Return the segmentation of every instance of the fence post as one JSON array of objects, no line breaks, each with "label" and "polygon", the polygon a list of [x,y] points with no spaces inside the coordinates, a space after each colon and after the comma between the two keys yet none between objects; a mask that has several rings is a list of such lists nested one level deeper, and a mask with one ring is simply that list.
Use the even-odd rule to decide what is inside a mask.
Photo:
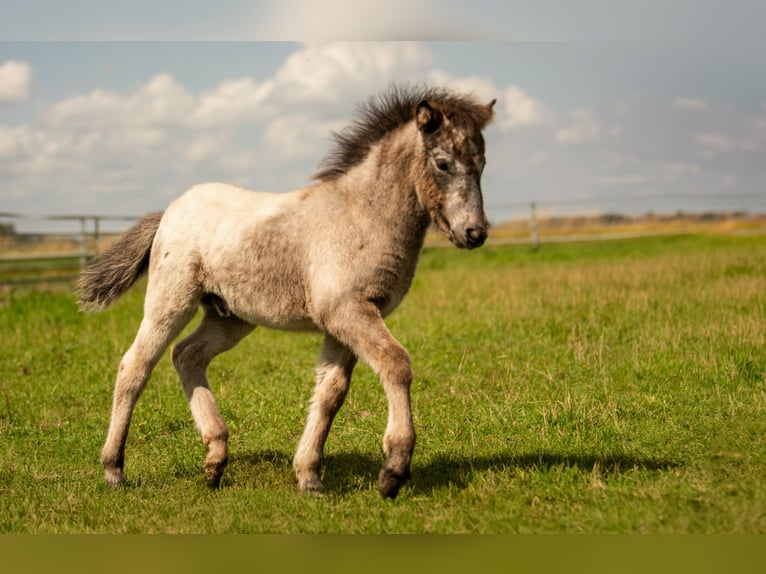
[{"label": "fence post", "polygon": [[80,217],[80,259],[80,263],[83,268],[87,265],[87,227],[86,223],[87,221],[85,217]]},{"label": "fence post", "polygon": [[531,217],[530,221],[531,231],[531,243],[533,251],[539,249],[539,243],[538,230],[536,208],[536,202],[533,201],[530,206],[531,208]]},{"label": "fence post", "polygon": [[100,226],[100,216],[94,216],[94,256],[98,256],[99,252]]}]

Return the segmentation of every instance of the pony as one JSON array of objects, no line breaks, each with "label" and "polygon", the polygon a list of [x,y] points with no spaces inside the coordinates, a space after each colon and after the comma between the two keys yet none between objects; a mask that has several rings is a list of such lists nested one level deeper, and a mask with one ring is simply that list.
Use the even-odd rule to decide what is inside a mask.
[{"label": "pony", "polygon": [[355,363],[360,359],[368,363],[379,378],[387,398],[388,414],[383,440],[384,461],[377,477],[380,493],[393,499],[409,478],[416,437],[411,414],[410,387],[413,378],[410,355],[389,331],[383,319],[399,305],[411,285],[427,229],[432,224],[459,248],[474,249],[485,243],[489,224],[484,209],[480,182],[485,163],[485,144],[482,131],[492,118],[495,100],[483,105],[475,96],[435,87],[392,85],[387,91],[367,99],[348,128],[333,134],[333,146],[308,187],[282,193],[254,192],[228,184],[212,183],[193,186],[161,212],[146,215],[82,271],[77,286],[81,311],[102,310],[129,289],[144,273],[148,273],[143,315],[135,340],[121,359],[114,388],[110,424],[101,456],[106,484],[114,490],[125,483],[124,454],[133,409],[161,356],[202,306],[202,317],[196,329],[172,348],[171,357],[206,449],[204,468],[207,485],[217,489],[228,460],[228,430],[209,386],[206,369],[214,357],[232,348],[258,326],[277,329],[318,331],[324,334],[307,421],[292,462],[299,490],[320,494],[323,450],[333,419],[345,400]]}]

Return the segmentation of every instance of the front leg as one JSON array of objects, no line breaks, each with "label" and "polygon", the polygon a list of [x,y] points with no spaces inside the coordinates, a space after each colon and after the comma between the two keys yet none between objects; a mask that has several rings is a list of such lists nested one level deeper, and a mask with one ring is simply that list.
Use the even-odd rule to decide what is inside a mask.
[{"label": "front leg", "polygon": [[320,476],[324,445],[334,418],[344,401],[348,390],[353,369],[357,360],[353,352],[330,335],[327,335],[324,340],[316,372],[316,384],[305,429],[294,457],[293,465],[300,490],[317,493],[321,492],[323,487]]},{"label": "front leg", "polygon": [[386,457],[378,476],[378,484],[380,492],[387,497],[395,498],[400,488],[410,477],[411,461],[415,446],[416,436],[412,419],[409,389],[412,381],[412,374],[409,353],[391,336],[392,343],[384,355],[383,364],[379,367],[370,363],[372,367],[381,379],[388,401],[388,420],[383,440],[383,449]]},{"label": "front leg", "polygon": [[348,301],[333,313],[325,325],[332,334],[353,350],[356,355],[369,364],[381,380],[388,402],[388,419],[383,441],[383,449],[386,457],[378,476],[379,491],[385,496],[395,499],[401,487],[410,477],[410,466],[416,438],[412,417],[409,391],[413,376],[408,352],[392,335],[386,326],[378,309],[370,300]]}]

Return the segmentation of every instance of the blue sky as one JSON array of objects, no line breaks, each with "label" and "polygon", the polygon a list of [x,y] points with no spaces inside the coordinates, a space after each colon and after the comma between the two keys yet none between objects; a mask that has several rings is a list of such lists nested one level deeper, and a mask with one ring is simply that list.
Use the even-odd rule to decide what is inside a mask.
[{"label": "blue sky", "polygon": [[524,213],[532,200],[550,213],[732,209],[766,210],[766,41],[759,29],[766,13],[758,2],[506,2],[388,2],[385,6],[341,0],[320,3],[299,1],[231,3],[165,2],[151,12],[141,0],[127,13],[116,4],[79,1],[60,3],[4,2],[0,40],[0,211],[39,214],[91,213],[138,214],[161,209],[192,184],[219,179],[257,189],[281,191],[303,186],[327,150],[330,132],[345,126],[356,104],[398,80],[443,84],[498,99],[496,122],[487,130],[488,160],[483,187],[489,217],[496,221]]}]

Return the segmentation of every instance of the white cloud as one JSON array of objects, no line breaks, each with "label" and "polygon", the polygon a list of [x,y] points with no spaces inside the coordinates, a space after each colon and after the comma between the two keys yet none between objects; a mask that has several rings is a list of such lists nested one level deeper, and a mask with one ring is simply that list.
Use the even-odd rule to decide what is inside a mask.
[{"label": "white cloud", "polygon": [[139,93],[132,103],[135,107],[131,111],[141,118],[138,122],[152,125],[175,124],[187,116],[195,102],[195,98],[182,86],[175,81],[169,74],[159,74],[151,79]]},{"label": "white cloud", "polygon": [[187,143],[185,147],[184,156],[187,159],[194,162],[206,161],[211,159],[221,150],[222,142],[217,138],[213,136],[208,136],[202,135],[202,136]]},{"label": "white cloud", "polygon": [[429,83],[435,86],[441,86],[448,87],[463,92],[475,94],[484,101],[489,101],[494,98],[499,99],[502,90],[495,85],[494,81],[489,78],[481,76],[457,76],[451,75],[441,70],[434,70],[429,73],[428,77]]},{"label": "white cloud", "polygon": [[138,125],[157,128],[184,127],[215,129],[260,121],[286,113],[294,113],[297,108],[321,106],[344,107],[382,89],[396,78],[413,79],[429,60],[430,54],[422,45],[415,43],[363,43],[310,44],[292,52],[273,77],[258,81],[249,77],[225,80],[215,87],[197,94],[191,93],[168,74],[158,74],[128,94],[100,89],[65,99],[52,105],[44,114],[44,123],[59,128],[94,130]]},{"label": "white cloud", "polygon": [[381,43],[344,43],[309,44],[289,56],[275,76],[275,91],[285,100],[295,102],[335,103],[358,99],[385,88],[389,82],[416,77],[416,72],[430,62],[430,52],[419,43],[409,42]]},{"label": "white cloud", "polygon": [[488,207],[560,200],[576,208],[579,200],[614,199],[618,208],[633,199],[643,208],[642,194],[666,195],[755,189],[765,172],[757,152],[766,144],[766,106],[751,114],[696,97],[670,98],[639,94],[614,102],[575,110],[557,109],[519,85],[501,82],[493,76],[453,74],[431,66],[432,55],[427,46],[411,43],[343,43],[300,45],[267,77],[229,77],[198,91],[189,88],[167,73],[149,77],[129,90],[97,89],[47,104],[41,100],[34,119],[20,125],[0,126],[0,167],[18,211],[94,211],[136,213],[163,207],[192,183],[222,179],[257,189],[284,190],[304,185],[329,146],[330,132],[346,126],[355,104],[397,81],[425,82],[475,92],[483,102],[497,97],[495,122],[486,133],[489,161],[483,186]]},{"label": "white cloud", "polygon": [[225,80],[216,87],[199,95],[189,116],[188,125],[208,129],[237,124],[258,122],[285,114],[305,113],[317,115],[317,106],[322,106],[325,114],[330,113],[327,108],[347,111],[348,103],[359,101],[387,87],[389,81],[415,79],[419,72],[430,60],[430,52],[420,44],[410,42],[388,43],[342,43],[312,44],[303,46],[289,56],[272,77],[259,81],[249,77]]},{"label": "white cloud", "polygon": [[0,125],[0,159],[13,159],[20,155],[25,147],[25,142],[29,141],[30,133],[30,129],[26,126],[11,127]]},{"label": "white cloud", "polygon": [[327,147],[331,132],[342,128],[343,124],[337,121],[321,121],[302,114],[285,114],[271,120],[265,130],[263,138],[269,156],[284,160],[293,160],[301,158],[312,159],[316,164]]},{"label": "white cloud", "polygon": [[529,96],[517,86],[512,85],[505,88],[500,97],[502,101],[501,105],[504,112],[504,116],[500,123],[501,127],[511,128],[537,125],[548,122],[548,113],[545,106],[540,102]]},{"label": "white cloud", "polygon": [[731,138],[723,134],[706,132],[708,133],[698,133],[694,138],[695,143],[700,149],[700,156],[706,159],[710,159],[716,155],[722,153],[730,152],[735,146]]},{"label": "white cloud", "polygon": [[[147,181],[155,191],[149,198],[174,197],[190,184],[211,179],[225,179],[263,189],[268,182],[283,190],[285,180],[304,183],[329,145],[330,132],[347,124],[350,106],[385,87],[394,78],[417,78],[430,56],[427,48],[415,43],[314,44],[296,49],[271,78],[227,78],[212,88],[194,93],[167,73],[160,73],[130,90],[97,89],[60,100],[42,108],[33,123],[18,127],[0,126],[0,162],[14,189],[28,189],[29,198],[55,192],[76,195],[92,203],[93,195],[121,196],[131,203],[130,193],[145,193]],[[306,168],[291,179],[274,176],[294,161],[303,161]]]},{"label": "white cloud", "polygon": [[123,94],[97,89],[87,94],[71,97],[54,104],[45,115],[44,121],[51,126],[64,128],[90,130],[121,126],[165,126],[178,124],[194,110],[195,98],[168,74],[159,74],[130,94]]},{"label": "white cloud", "polygon": [[255,119],[264,117],[268,112],[264,105],[266,100],[273,90],[274,82],[270,80],[258,83],[253,78],[240,78],[242,79],[224,81],[213,90],[204,92],[199,96],[194,109],[189,119],[190,124],[199,127],[210,127]]},{"label": "white cloud", "polygon": [[8,104],[21,103],[29,98],[31,91],[33,79],[33,74],[31,66],[27,63],[14,60],[8,60],[0,66],[0,104]]},{"label": "white cloud", "polygon": [[510,85],[503,88],[499,87],[489,78],[481,76],[454,76],[440,70],[429,73],[429,81],[434,84],[448,86],[459,91],[472,92],[485,101],[497,99],[498,103],[495,109],[496,117],[496,124],[502,129],[511,129],[548,123],[551,119],[551,114],[546,105],[525,93],[519,86]]},{"label": "white cloud", "polygon": [[571,113],[571,123],[566,127],[555,130],[555,140],[557,143],[570,144],[575,144],[596,141],[601,133],[601,128],[592,111],[585,109],[579,109]]},{"label": "white cloud", "polygon": [[708,106],[705,100],[700,98],[678,97],[673,100],[673,107],[677,109],[684,110],[699,111],[706,110]]}]

